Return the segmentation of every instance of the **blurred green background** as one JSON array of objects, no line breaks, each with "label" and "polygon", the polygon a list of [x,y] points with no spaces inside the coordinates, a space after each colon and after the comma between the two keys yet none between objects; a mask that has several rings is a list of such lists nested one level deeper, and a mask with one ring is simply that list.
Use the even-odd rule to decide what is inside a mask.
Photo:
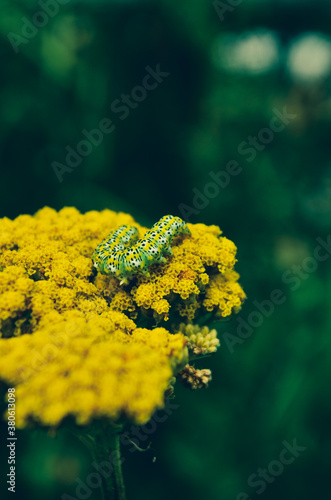
[{"label": "blurred green background", "polygon": [[[151,449],[144,453],[130,452],[128,446],[123,449],[128,499],[164,500],[170,498],[245,500],[262,497],[266,500],[328,498],[330,494],[329,472],[331,463],[330,404],[330,260],[312,261],[318,238],[327,239],[331,223],[331,4],[327,1],[222,1],[190,0],[45,1],[2,0],[0,23],[1,97],[0,138],[0,216],[13,218],[22,213],[31,214],[46,205],[53,207],[75,206],[82,211],[107,208],[131,213],[141,224],[151,225],[165,214],[179,215],[193,223],[217,224],[238,247],[238,271],[248,298],[239,316],[245,321],[276,288],[287,298],[244,340],[230,348],[223,334],[237,335],[238,319],[217,325],[222,346],[216,355],[200,366],[213,369],[213,381],[207,390],[194,393],[178,386],[174,402],[180,406],[150,435]],[[56,500],[66,493],[75,498],[76,477],[84,481],[93,469],[86,449],[70,436],[60,435],[56,438],[20,431],[17,449],[18,465],[16,498]],[[101,137],[95,132],[95,143],[74,169],[55,175],[54,162],[64,165],[68,145],[74,151],[85,137],[83,132],[98,128],[102,119],[111,119],[115,130]],[[231,160],[239,162],[240,174],[231,177],[217,195],[207,185],[211,180],[210,172],[224,171]],[[275,463],[287,443],[295,441],[305,449],[278,474]],[[156,69],[169,74],[152,91],[133,90],[145,79],[147,66]],[[269,467],[274,472],[263,493],[247,482],[251,475]],[[281,131],[270,134],[269,123],[285,107],[292,117]],[[8,494],[4,478],[6,450],[2,439],[2,499]],[[126,111],[118,111],[123,94],[132,94]],[[205,192],[204,199],[194,200],[195,194]],[[95,490],[88,498],[100,498]]]}]

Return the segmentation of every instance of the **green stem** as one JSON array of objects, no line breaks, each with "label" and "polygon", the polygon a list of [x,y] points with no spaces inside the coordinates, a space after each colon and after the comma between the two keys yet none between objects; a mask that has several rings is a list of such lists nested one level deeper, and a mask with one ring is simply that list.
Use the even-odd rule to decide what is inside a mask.
[{"label": "green stem", "polygon": [[114,457],[113,461],[115,485],[116,494],[115,496],[116,500],[126,500],[125,490],[122,471],[122,463],[123,459],[121,458],[120,451],[120,437],[119,433],[114,434],[113,449],[113,457]]},{"label": "green stem", "polygon": [[101,495],[100,500],[126,500],[125,490],[122,472],[122,464],[124,460],[120,453],[120,433],[122,429],[122,425],[110,425],[109,423],[99,422],[98,424],[94,424],[84,429],[80,428],[71,429],[72,432],[87,446],[91,453],[97,469],[102,466],[102,463],[108,463],[108,469],[104,468],[100,475],[102,481],[100,485]]},{"label": "green stem", "polygon": [[98,427],[94,426],[91,433],[94,441],[94,445],[91,450],[94,461],[99,465],[103,462],[108,462],[111,472],[106,478],[102,473],[102,482],[100,486],[101,492],[101,500],[126,500],[125,490],[122,472],[122,463],[124,459],[121,457],[120,450],[120,432],[121,428],[115,428],[109,425],[105,426],[99,425]]},{"label": "green stem", "polygon": [[[91,449],[90,449],[94,462],[99,465],[100,463],[104,461],[104,457],[99,447],[95,444],[95,446]],[[106,498],[105,494],[108,488],[107,487],[107,480],[101,473],[101,480],[100,489],[101,495],[100,499],[102,500],[106,500]]]}]

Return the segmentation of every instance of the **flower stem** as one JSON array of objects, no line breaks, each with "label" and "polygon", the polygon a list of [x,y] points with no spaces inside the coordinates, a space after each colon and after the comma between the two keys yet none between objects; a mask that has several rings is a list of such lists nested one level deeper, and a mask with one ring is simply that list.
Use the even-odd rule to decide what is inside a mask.
[{"label": "flower stem", "polygon": [[[126,500],[125,490],[122,472],[122,464],[124,460],[120,453],[120,433],[121,427],[115,428],[109,425],[105,426],[100,425],[99,427],[94,426],[91,433],[93,437],[93,447],[90,447],[91,452],[95,463],[94,467],[101,470],[102,483],[100,484],[101,494],[101,500]],[[107,463],[107,467],[102,469],[102,465]]]},{"label": "flower stem", "polygon": [[123,459],[120,454],[120,434],[116,433],[114,436],[113,447],[113,461],[114,473],[116,496],[115,495],[116,500],[126,500],[125,490],[122,471],[122,465]]}]

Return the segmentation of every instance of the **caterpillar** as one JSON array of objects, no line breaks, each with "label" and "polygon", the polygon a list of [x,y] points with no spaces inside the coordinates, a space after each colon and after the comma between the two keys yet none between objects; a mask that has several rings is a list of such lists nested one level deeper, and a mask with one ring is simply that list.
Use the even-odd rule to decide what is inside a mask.
[{"label": "caterpillar", "polygon": [[115,276],[121,280],[120,284],[127,284],[129,279],[135,275],[140,273],[147,277],[151,276],[147,268],[153,264],[166,262],[165,256],[172,256],[171,244],[174,238],[181,234],[191,234],[185,222],[178,217],[170,215],[166,215],[153,225],[151,229],[145,233],[144,237],[139,240],[139,233],[137,228],[133,226],[124,225],[113,231],[97,246],[92,256],[92,259],[95,267],[100,273]]}]

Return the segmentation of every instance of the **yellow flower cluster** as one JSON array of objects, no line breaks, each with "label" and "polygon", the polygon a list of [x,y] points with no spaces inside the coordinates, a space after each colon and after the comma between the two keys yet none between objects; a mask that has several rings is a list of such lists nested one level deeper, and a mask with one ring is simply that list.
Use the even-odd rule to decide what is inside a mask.
[{"label": "yellow flower cluster", "polygon": [[163,395],[175,370],[183,367],[187,361],[187,354],[182,334],[172,335],[163,328],[157,328],[152,331],[136,327],[133,323],[121,313],[112,312],[104,313],[96,317],[71,311],[64,314],[64,319],[48,317],[51,322],[37,330],[34,334],[11,338],[0,342],[0,377],[10,384],[16,385],[17,409],[17,425],[21,427],[31,420],[43,425],[56,426],[67,416],[74,416],[78,424],[88,424],[92,417],[108,417],[114,420],[124,416],[138,423],[143,423],[149,419],[155,408],[163,406]]},{"label": "yellow flower cluster", "polygon": [[200,310],[224,317],[239,310],[245,296],[234,270],[236,247],[232,242],[221,236],[218,226],[188,225],[192,236],[179,236],[173,243],[173,256],[167,258],[167,263],[150,267],[150,279],[139,275],[123,287],[117,278],[96,273],[91,258],[94,249],[111,231],[124,224],[135,225],[142,237],[147,229],[136,223],[130,215],[106,210],[101,212],[91,211],[83,215],[74,208],[65,208],[58,212],[47,207],[32,216],[24,215],[12,220],[5,218],[0,220],[0,372],[0,378],[10,385],[17,386],[17,418],[19,426],[24,426],[31,420],[46,425],[56,426],[67,416],[72,415],[80,424],[89,422],[92,418],[105,416],[115,420],[124,416],[139,424],[148,420],[156,408],[162,406],[169,381],[188,361],[187,340],[182,333],[173,334],[164,328],[152,328],[171,317],[179,322],[180,318],[193,319]]},{"label": "yellow flower cluster", "polygon": [[179,237],[180,243],[173,247],[173,257],[163,266],[153,266],[150,270],[150,279],[140,275],[131,289],[118,289],[118,279],[100,274],[96,278],[94,282],[96,286],[108,301],[111,309],[128,313],[132,319],[137,318],[138,313],[152,314],[156,321],[167,320],[173,304],[173,312],[192,321],[196,315],[198,310],[202,307],[208,311],[213,311],[216,318],[229,316],[233,312],[237,312],[245,298],[245,294],[237,281],[240,276],[233,270],[236,260],[236,248],[232,241],[220,236],[222,231],[216,226],[206,226],[202,224],[188,224],[192,236]]},{"label": "yellow flower cluster", "polygon": [[[151,309],[154,314],[154,318],[158,320],[167,320],[170,309],[173,304],[181,317],[186,317],[189,321],[194,318],[199,308],[203,307],[208,311],[214,311],[217,317],[230,315],[234,308],[239,308],[246,297],[241,287],[237,282],[239,275],[232,271],[236,261],[236,247],[232,242],[224,237],[220,237],[222,231],[216,226],[206,226],[202,224],[187,224],[191,232],[191,237],[181,238],[181,243],[173,248],[173,258],[168,260],[167,264],[157,267],[151,271],[151,278],[138,277],[137,284],[131,291],[135,304],[144,309]],[[222,281],[216,281],[214,277],[227,275],[227,281],[226,288]],[[204,300],[205,295],[210,289],[210,282],[213,289],[208,297],[209,301]],[[227,293],[230,286],[231,292]]]},{"label": "yellow flower cluster", "polygon": [[216,318],[223,318],[230,315],[232,312],[236,313],[240,310],[242,303],[246,297],[245,293],[237,281],[239,277],[238,273],[232,270],[226,272],[223,274],[219,274],[212,276],[207,290],[203,302],[204,307],[209,311],[213,311]]}]

